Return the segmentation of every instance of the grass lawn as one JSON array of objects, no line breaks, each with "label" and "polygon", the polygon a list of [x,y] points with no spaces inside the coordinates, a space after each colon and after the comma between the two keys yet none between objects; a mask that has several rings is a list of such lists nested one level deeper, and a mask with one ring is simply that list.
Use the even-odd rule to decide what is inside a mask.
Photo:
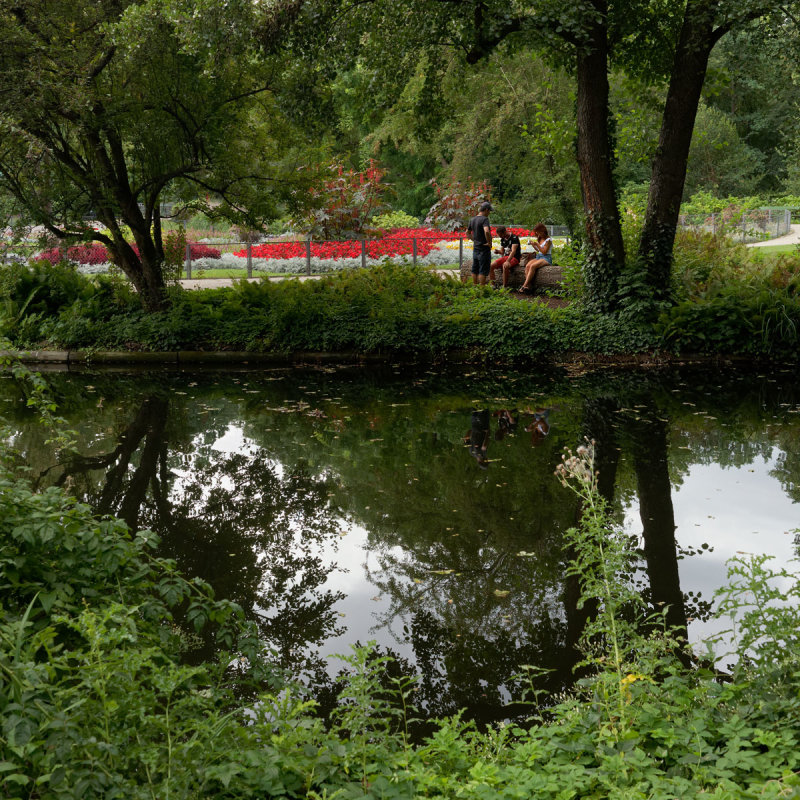
[{"label": "grass lawn", "polygon": [[800,244],[785,244],[781,245],[766,246],[755,248],[751,250],[769,254],[794,253],[798,253],[800,248]]}]

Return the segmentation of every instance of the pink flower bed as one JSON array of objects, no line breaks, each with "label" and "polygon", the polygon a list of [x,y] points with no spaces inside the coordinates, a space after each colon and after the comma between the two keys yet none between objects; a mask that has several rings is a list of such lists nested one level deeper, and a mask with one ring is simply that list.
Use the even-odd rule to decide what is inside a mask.
[{"label": "pink flower bed", "polygon": [[[68,260],[81,264],[100,264],[110,262],[110,257],[105,246],[96,242],[95,244],[77,245],[68,248],[66,254]],[[191,244],[190,247],[192,259],[206,258],[217,259],[221,258],[221,251],[204,244]],[[53,248],[41,253],[38,258],[48,260],[52,264],[56,263],[62,259],[62,252],[57,248]],[[138,247],[133,244],[133,250],[138,254]]]},{"label": "pink flower bed", "polygon": [[[429,228],[398,228],[383,233],[382,237],[366,241],[366,255],[370,258],[379,258],[385,256],[410,256],[413,252],[412,238],[417,240],[417,256],[424,257],[441,242],[462,239],[466,237],[465,233],[444,232]],[[361,254],[362,242],[358,240],[345,241],[311,242],[311,256],[320,259],[358,258]],[[276,242],[253,246],[252,252],[253,258],[276,259],[306,257],[306,246],[303,241],[296,242]],[[521,236],[532,235],[528,230],[514,227],[513,232]],[[246,257],[248,251],[244,249],[234,253],[240,257]]]}]

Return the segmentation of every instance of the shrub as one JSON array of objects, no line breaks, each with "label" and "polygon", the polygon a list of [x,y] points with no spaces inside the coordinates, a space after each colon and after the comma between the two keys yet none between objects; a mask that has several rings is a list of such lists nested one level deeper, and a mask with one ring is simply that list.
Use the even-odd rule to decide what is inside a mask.
[{"label": "shrub", "polygon": [[[104,244],[85,244],[68,247],[66,251],[66,261],[87,265],[101,264],[110,262],[111,258]],[[185,256],[185,245],[186,241],[185,230],[181,228],[177,231],[170,231],[164,239],[165,262],[169,266],[174,266],[177,258],[177,265],[182,264]],[[202,244],[191,244],[191,254],[193,259],[206,258],[217,259],[221,257],[221,250]],[[64,254],[60,248],[52,248],[43,252],[37,257],[54,265],[63,259]],[[135,244],[131,247],[138,256],[138,248]],[[180,231],[184,234],[181,240]],[[182,242],[183,249],[179,249]]]},{"label": "shrub", "polygon": [[318,174],[316,185],[311,191],[308,200],[311,209],[303,216],[292,222],[304,232],[322,240],[349,238],[362,235],[371,217],[386,209],[385,197],[392,187],[382,181],[386,173],[371,159],[368,168],[360,172],[345,169],[341,162],[335,161],[324,167],[317,167],[318,173],[327,172],[329,176]]},{"label": "shrub", "polygon": [[85,244],[67,247],[65,251],[60,248],[56,247],[46,250],[39,254],[38,258],[45,260],[52,264],[65,260],[82,264],[98,264],[110,262],[110,258],[107,250],[105,246],[101,244]]},{"label": "shrub", "polygon": [[437,199],[425,219],[425,223],[445,231],[458,231],[464,229],[470,217],[476,214],[482,201],[490,200],[491,188],[486,181],[464,185],[452,177],[446,186],[442,186],[434,178],[430,182],[436,193]]},{"label": "shrub", "polygon": [[403,211],[393,211],[382,214],[379,214],[372,217],[369,222],[371,227],[382,230],[388,230],[400,228],[416,228],[419,224],[419,220]]}]

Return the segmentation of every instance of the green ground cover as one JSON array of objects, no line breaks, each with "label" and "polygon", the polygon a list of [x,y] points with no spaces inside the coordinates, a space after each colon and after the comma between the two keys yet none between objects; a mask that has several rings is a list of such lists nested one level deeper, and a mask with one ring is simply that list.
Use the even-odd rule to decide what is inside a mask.
[{"label": "green ground cover", "polygon": [[759,252],[767,254],[797,254],[800,245],[796,244],[785,244],[781,245],[770,245],[752,249],[756,252]]}]

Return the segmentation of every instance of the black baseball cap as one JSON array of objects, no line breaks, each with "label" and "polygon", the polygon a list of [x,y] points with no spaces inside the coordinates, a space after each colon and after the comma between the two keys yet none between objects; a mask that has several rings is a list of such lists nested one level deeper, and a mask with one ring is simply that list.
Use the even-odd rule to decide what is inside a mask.
[{"label": "black baseball cap", "polygon": [[491,204],[487,201],[482,203],[480,207],[480,211],[493,211],[493,208]]}]

